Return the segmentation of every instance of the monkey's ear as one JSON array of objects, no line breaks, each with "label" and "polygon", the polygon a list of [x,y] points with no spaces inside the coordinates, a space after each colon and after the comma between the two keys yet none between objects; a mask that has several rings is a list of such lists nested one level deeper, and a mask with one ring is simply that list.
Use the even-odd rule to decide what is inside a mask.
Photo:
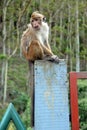
[{"label": "monkey's ear", "polygon": [[43,20],[43,22],[46,22],[46,17],[44,17]]}]

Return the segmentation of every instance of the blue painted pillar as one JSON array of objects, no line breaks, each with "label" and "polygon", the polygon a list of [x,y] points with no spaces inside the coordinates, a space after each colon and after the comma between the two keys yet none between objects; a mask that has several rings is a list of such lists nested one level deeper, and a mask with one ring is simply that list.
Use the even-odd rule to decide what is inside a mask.
[{"label": "blue painted pillar", "polygon": [[34,68],[35,80],[35,130],[70,130],[69,125],[69,109],[68,94],[67,77],[67,66],[65,61],[63,61],[58,64],[52,63],[53,62],[43,61],[36,61],[35,64]]}]

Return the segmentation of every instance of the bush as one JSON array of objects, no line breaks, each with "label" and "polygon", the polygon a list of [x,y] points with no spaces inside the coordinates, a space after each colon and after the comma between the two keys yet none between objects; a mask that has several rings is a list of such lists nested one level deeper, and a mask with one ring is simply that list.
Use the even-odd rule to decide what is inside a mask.
[{"label": "bush", "polygon": [[78,80],[78,90],[79,100],[78,99],[79,106],[79,113],[80,117],[79,115],[80,119],[80,124],[81,130],[87,130],[87,80]]}]

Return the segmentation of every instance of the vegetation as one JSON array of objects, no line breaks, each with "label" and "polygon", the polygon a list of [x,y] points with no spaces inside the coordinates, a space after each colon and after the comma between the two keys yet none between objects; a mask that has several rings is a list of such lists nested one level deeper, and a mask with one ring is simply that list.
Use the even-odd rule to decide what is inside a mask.
[{"label": "vegetation", "polygon": [[[16,108],[20,115],[28,130],[32,129],[30,128],[29,127],[30,117],[26,118],[30,113],[30,99],[28,91],[28,64],[27,62],[22,55],[20,46],[20,42],[21,36],[26,27],[29,22],[31,13],[34,11],[38,10],[44,14],[46,16],[50,29],[49,41],[51,45],[53,52],[61,58],[66,58],[67,60],[68,68],[68,72],[73,71],[87,71],[87,1],[85,0],[75,0],[77,1],[69,0],[32,0],[1,0],[0,3],[0,121],[10,101],[11,102],[12,102]],[[82,80],[78,82],[79,98],[80,125],[81,129],[82,130],[86,130],[87,128],[87,93],[87,82]]]},{"label": "vegetation", "polygon": [[87,128],[87,80],[79,80],[78,83],[78,88],[79,94],[78,92],[79,98],[79,107],[80,121],[80,126],[81,130],[86,130]]}]

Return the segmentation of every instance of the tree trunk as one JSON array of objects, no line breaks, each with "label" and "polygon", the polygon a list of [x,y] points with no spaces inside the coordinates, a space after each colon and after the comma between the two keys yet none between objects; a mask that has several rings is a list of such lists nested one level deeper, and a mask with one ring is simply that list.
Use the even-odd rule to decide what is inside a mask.
[{"label": "tree trunk", "polygon": [[[7,1],[5,0],[3,1],[3,55],[5,55],[6,56],[6,37],[7,37],[7,32],[6,32],[7,30],[6,30],[6,14],[7,14],[7,8],[11,0],[9,0]],[[5,103],[6,100],[6,91],[7,91],[7,69],[8,69],[8,62],[7,59],[3,60],[3,66],[2,66],[2,86],[4,86],[4,97],[3,97],[3,103]],[[7,58],[7,57],[6,57]]]},{"label": "tree trunk", "polygon": [[61,48],[63,39],[63,30],[62,32],[63,22],[62,24],[63,20],[63,15],[61,10],[60,15],[60,42],[59,49],[61,52]]},{"label": "tree trunk", "polygon": [[70,54],[69,58],[70,64],[70,70],[71,72],[73,68],[72,61],[72,57],[73,57],[72,53],[73,49],[72,51],[71,39],[71,35],[72,27],[71,16],[70,5],[68,1],[68,38],[69,44]]},{"label": "tree trunk", "polygon": [[80,61],[79,48],[80,44],[79,46],[80,43],[79,42],[79,17],[78,19],[79,15],[78,4],[78,0],[76,0],[76,72],[79,72],[80,70]]},{"label": "tree trunk", "polygon": [[[6,55],[6,16],[7,8],[4,4],[3,6],[3,55]],[[4,78],[5,74],[4,76],[5,72],[5,61],[4,59],[2,65],[2,69],[1,82],[2,86],[4,86]],[[5,0],[4,3],[5,5]]]},{"label": "tree trunk", "polygon": [[4,92],[3,103],[7,102],[6,101],[7,95],[7,79],[8,67],[8,60],[6,60],[5,63],[5,81],[4,88]]}]

